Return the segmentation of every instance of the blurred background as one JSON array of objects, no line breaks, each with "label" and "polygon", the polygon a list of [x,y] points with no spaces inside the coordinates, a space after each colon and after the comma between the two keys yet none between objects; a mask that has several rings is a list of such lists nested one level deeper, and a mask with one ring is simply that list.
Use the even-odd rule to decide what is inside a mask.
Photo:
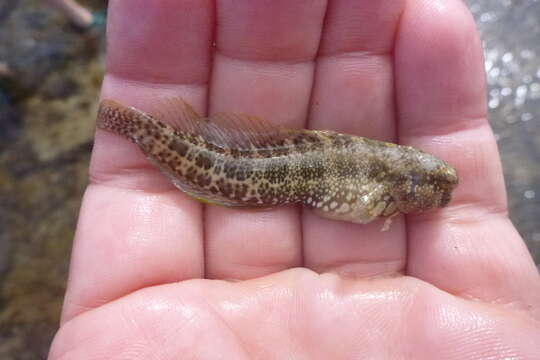
[{"label": "blurred background", "polygon": [[[70,249],[81,199],[87,180],[87,168],[91,149],[98,94],[104,66],[104,25],[106,0],[81,0],[80,4],[91,11],[71,10],[68,15],[44,0],[1,0],[0,5],[0,359],[45,359],[51,339],[56,329],[67,275]],[[502,155],[512,219],[527,243],[536,263],[540,262],[540,0],[465,0],[474,16],[483,39],[488,89],[489,116]]]}]

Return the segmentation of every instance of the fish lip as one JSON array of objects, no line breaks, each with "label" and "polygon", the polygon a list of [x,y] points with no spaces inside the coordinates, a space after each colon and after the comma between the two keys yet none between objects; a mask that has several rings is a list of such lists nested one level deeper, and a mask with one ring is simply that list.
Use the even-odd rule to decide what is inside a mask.
[{"label": "fish lip", "polygon": [[442,195],[439,205],[440,208],[447,206],[451,201],[452,197],[451,193],[451,189],[450,191],[445,191]]},{"label": "fish lip", "polygon": [[449,182],[452,187],[452,189],[456,187],[459,183],[459,178],[457,172],[455,168],[451,166],[448,166],[448,169],[447,174],[450,180]]},{"label": "fish lip", "polygon": [[452,198],[452,193],[455,188],[459,185],[459,178],[456,169],[449,165],[445,170],[445,178],[447,185],[445,187],[440,200],[439,207],[445,207],[451,202]]}]

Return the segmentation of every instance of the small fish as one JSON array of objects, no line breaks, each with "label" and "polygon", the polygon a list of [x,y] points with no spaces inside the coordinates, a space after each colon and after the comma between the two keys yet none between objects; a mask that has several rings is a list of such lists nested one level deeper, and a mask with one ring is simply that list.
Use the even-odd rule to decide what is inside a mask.
[{"label": "small fish", "polygon": [[[270,208],[291,203],[301,203],[326,218],[366,224],[379,217],[390,218],[399,213],[410,213],[445,206],[451,201],[451,193],[459,182],[455,169],[438,158],[409,146],[403,146],[325,130],[288,129],[274,125],[254,116],[240,114],[224,113],[203,117],[183,100],[176,98],[163,101],[158,112],[152,115],[111,100],[103,100],[100,105],[97,122],[98,127],[123,136],[138,145],[147,158],[161,170],[179,189],[202,202],[231,207],[255,207]],[[172,125],[159,121],[166,118]]]}]

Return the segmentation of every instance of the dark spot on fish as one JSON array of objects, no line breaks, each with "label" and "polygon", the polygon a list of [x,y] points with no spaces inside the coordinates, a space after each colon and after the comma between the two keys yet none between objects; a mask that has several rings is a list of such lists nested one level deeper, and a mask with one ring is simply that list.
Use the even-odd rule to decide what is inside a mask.
[{"label": "dark spot on fish", "polygon": [[189,148],[188,145],[181,141],[179,141],[175,139],[174,139],[170,142],[169,147],[183,157],[185,156]]},{"label": "dark spot on fish", "polygon": [[187,170],[185,175],[186,179],[192,183],[196,183],[196,179],[197,171],[195,167],[191,166],[187,169]]},{"label": "dark spot on fish", "polygon": [[285,139],[279,139],[274,143],[279,147],[283,147],[287,144],[286,143]]},{"label": "dark spot on fish", "polygon": [[237,158],[241,157],[241,152],[237,149],[232,148],[230,149],[229,150],[229,155],[233,157],[233,158]]},{"label": "dark spot on fish", "polygon": [[303,144],[304,143],[304,139],[300,135],[293,138],[293,143],[298,146],[299,145]]},{"label": "dark spot on fish", "polygon": [[223,169],[221,165],[215,165],[213,169],[212,170],[214,174],[219,175],[220,175]]},{"label": "dark spot on fish", "polygon": [[226,153],[224,152],[226,151],[222,148],[212,143],[207,143],[206,146],[207,150],[220,154]]},{"label": "dark spot on fish", "polygon": [[236,179],[240,181],[243,181],[247,179],[253,174],[252,167],[248,162],[243,162],[239,164],[239,165],[236,172]]},{"label": "dark spot on fish", "polygon": [[261,148],[256,150],[256,155],[258,155],[258,157],[265,158],[273,156],[273,150],[271,149],[265,148]]},{"label": "dark spot on fish", "polygon": [[388,169],[386,165],[380,161],[372,161],[367,169],[366,175],[368,179],[380,180],[387,179],[390,175]]},{"label": "dark spot on fish", "polygon": [[275,149],[272,156],[277,157],[285,156],[289,155],[293,152],[297,150],[296,149],[283,147],[284,148],[279,148]]},{"label": "dark spot on fish", "polygon": [[240,199],[244,198],[247,194],[248,190],[248,186],[245,184],[236,184],[235,189],[235,198]]},{"label": "dark spot on fish", "polygon": [[217,185],[221,193],[226,197],[231,198],[233,192],[233,188],[231,184],[227,182],[222,179],[220,179],[217,183]]},{"label": "dark spot on fish", "polygon": [[196,165],[206,170],[210,169],[213,165],[214,161],[211,154],[207,153],[208,152],[201,151],[197,156],[196,161]]},{"label": "dark spot on fish", "polygon": [[177,175],[181,176],[182,174],[181,168],[180,170],[178,167],[178,163],[177,161],[173,159],[174,160],[169,160],[167,163],[170,169],[175,171],[177,174]]},{"label": "dark spot on fish", "polygon": [[261,199],[264,203],[269,204],[271,204],[273,200],[277,198],[276,195],[276,193],[272,190],[274,189],[268,190],[261,194]]},{"label": "dark spot on fish", "polygon": [[211,182],[211,177],[207,175],[201,174],[200,173],[197,177],[197,183],[202,187],[207,187]]},{"label": "dark spot on fish", "polygon": [[268,164],[265,170],[264,178],[271,184],[276,184],[282,182],[284,182],[288,174],[289,168],[287,163],[282,161],[275,161]]},{"label": "dark spot on fish", "polygon": [[225,176],[228,178],[233,179],[235,178],[237,169],[237,165],[232,161],[227,161],[226,163],[225,161],[224,168]]}]

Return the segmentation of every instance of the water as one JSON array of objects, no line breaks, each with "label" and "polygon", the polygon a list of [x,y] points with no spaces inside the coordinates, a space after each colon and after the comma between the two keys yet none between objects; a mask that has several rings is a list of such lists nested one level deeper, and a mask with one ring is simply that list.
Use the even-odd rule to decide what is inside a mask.
[{"label": "water", "polygon": [[488,93],[489,119],[495,133],[502,158],[508,194],[511,218],[526,242],[537,264],[540,264],[540,73],[540,0],[466,0],[475,19],[483,41],[485,56],[485,65]]}]

